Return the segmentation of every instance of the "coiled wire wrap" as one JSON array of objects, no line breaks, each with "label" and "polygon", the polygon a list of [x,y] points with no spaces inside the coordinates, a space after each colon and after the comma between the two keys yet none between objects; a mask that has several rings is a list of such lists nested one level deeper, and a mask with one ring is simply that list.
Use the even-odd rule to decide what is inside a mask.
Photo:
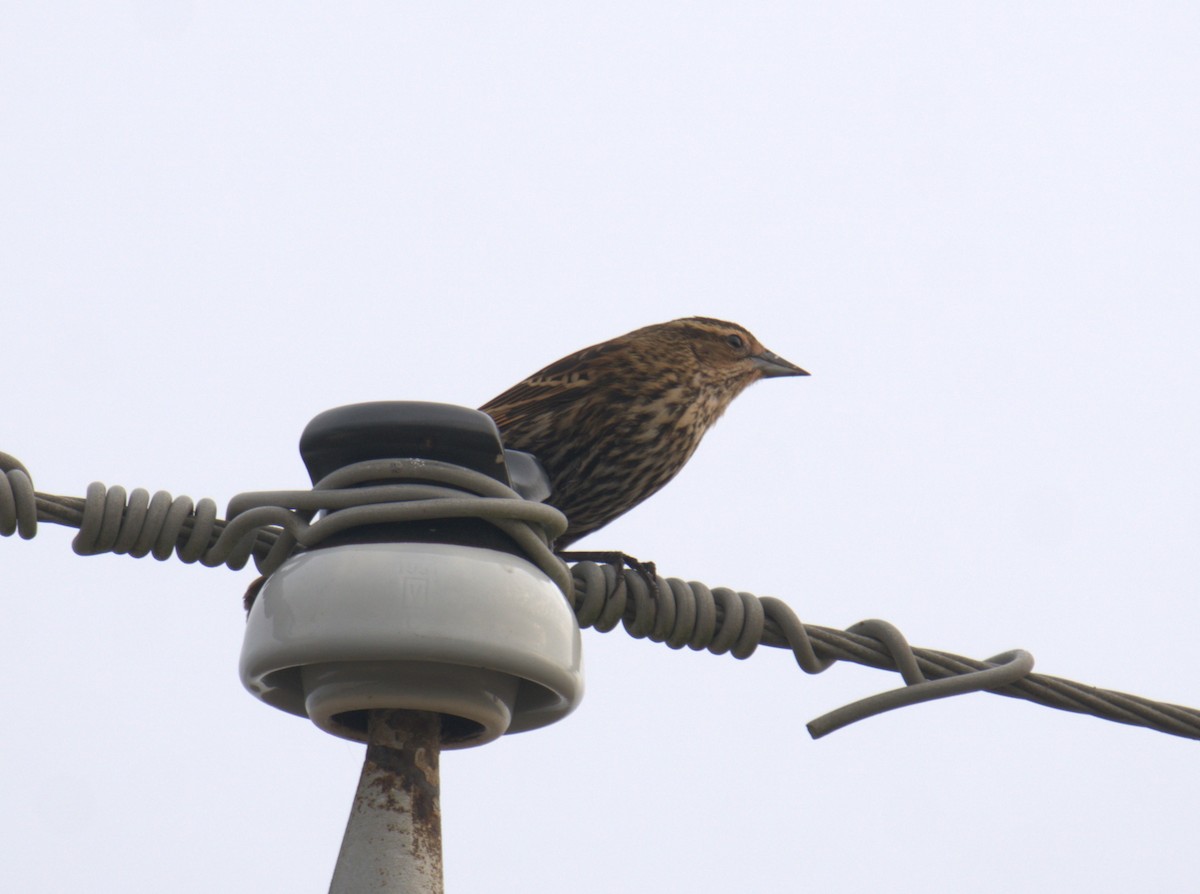
[{"label": "coiled wire wrap", "polygon": [[[900,672],[908,685],[849,704],[809,723],[810,734],[818,738],[859,719],[921,701],[982,690],[1192,739],[1200,739],[1200,711],[1031,672],[1032,656],[1017,650],[983,661],[909,645],[897,629],[884,621],[866,621],[845,630],[803,624],[782,600],[682,580],[657,578],[657,594],[639,574],[585,561],[567,569],[549,545],[566,528],[566,519],[554,508],[525,500],[489,477],[453,465],[423,460],[378,460],[351,465],[326,477],[312,491],[279,491],[241,494],[229,503],[227,520],[218,519],[214,502],[136,490],[90,485],[86,499],[37,493],[23,464],[0,452],[0,535],[34,536],[39,520],[81,529],[72,546],[83,556],[109,551],[166,559],[173,553],[183,561],[242,568],[251,556],[262,574],[273,572],[297,547],[311,547],[332,534],[355,526],[433,518],[482,517],[506,532],[563,591],[582,625],[606,632],[622,623],[630,636],[747,659],[760,644],[791,650],[802,670],[817,674],[839,660]],[[400,478],[406,483],[354,485]]]},{"label": "coiled wire wrap", "polygon": [[984,691],[1192,739],[1200,739],[1200,710],[1093,687],[1057,677],[1030,673],[1034,658],[1018,649],[983,661],[944,652],[911,647],[897,628],[881,620],[864,621],[845,630],[803,624],[784,601],[677,579],[657,579],[659,598],[637,573],[584,561],[571,567],[576,584],[573,605],[580,624],[606,633],[622,623],[629,635],[664,643],[673,648],[690,648],[747,659],[759,644],[791,650],[799,666],[808,674],[820,673],[839,660],[900,672],[908,685],[841,707],[807,724],[811,735],[816,739],[858,720],[907,705],[969,692]]},{"label": "coiled wire wrap", "polygon": [[[241,569],[251,557],[262,575],[273,573],[297,547],[312,548],[333,534],[364,525],[451,518],[478,518],[489,522],[508,535],[569,598],[572,584],[568,568],[552,551],[550,543],[567,528],[566,518],[554,507],[525,500],[509,487],[482,473],[438,461],[411,459],[365,461],[338,469],[306,491],[286,490],[240,494],[229,501],[227,520],[217,519],[216,503],[209,499],[174,498],[162,490],[152,496],[145,490],[90,484],[85,500],[35,493],[27,471],[13,456],[0,454],[0,534],[33,537],[39,520],[80,528],[72,547],[78,555],[92,555],[109,552],[166,560],[174,553],[181,561]],[[399,479],[404,483],[356,485]],[[311,521],[320,512],[327,513],[315,522]]]},{"label": "coiled wire wrap", "polygon": [[[273,491],[238,494],[229,502],[230,526],[239,525],[247,532],[263,524],[279,525],[278,539],[258,566],[263,575],[273,572],[297,546],[311,548],[333,534],[360,526],[409,521],[475,517],[489,522],[513,539],[531,561],[549,576],[569,600],[572,586],[569,570],[551,549],[552,540],[567,529],[567,517],[551,506],[526,500],[509,487],[482,473],[444,462],[419,459],[369,460],[340,468],[317,483],[311,491]],[[362,485],[388,479],[404,479],[402,484]],[[329,513],[311,525],[308,520],[322,509]]]},{"label": "coiled wire wrap", "polygon": [[7,536],[17,533],[24,539],[30,539],[35,535],[40,507],[28,471],[20,461],[6,453],[0,453],[0,535]]}]

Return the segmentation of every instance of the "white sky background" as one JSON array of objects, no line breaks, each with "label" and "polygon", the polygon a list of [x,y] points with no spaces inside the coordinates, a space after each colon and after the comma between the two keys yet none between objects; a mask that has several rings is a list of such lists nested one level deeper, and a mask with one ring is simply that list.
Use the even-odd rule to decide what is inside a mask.
[{"label": "white sky background", "polygon": [[[1026,647],[1044,672],[1183,704],[1200,705],[1194,633],[1200,624],[1200,353],[1200,13],[1193,4],[631,4],[300,7],[294,4],[142,4],[0,8],[0,256],[7,373],[0,447],[25,461],[40,491],[82,495],[91,480],[217,498],[308,482],[295,445],[306,421],[329,406],[374,399],[427,399],[475,406],[552,359],[641,325],[697,313],[735,319],[814,376],[759,384],[741,397],[671,487],[582,546],[626,549],[673,575],[786,598],[806,621],[837,627],[882,616],[919,644],[979,657]],[[449,891],[1080,890],[1191,890],[1199,808],[1200,744],[985,694],[910,708],[811,742],[803,724],[826,710],[899,683],[895,675],[843,665],[811,678],[773,649],[742,662],[632,640],[585,632],[588,692],[578,712],[555,727],[443,758],[443,808]],[[253,573],[70,552],[71,531],[45,524],[34,541],[0,540],[3,734],[0,738],[0,864],[8,891],[325,891],[340,840],[363,749],[258,703],[240,688],[241,593]]]}]

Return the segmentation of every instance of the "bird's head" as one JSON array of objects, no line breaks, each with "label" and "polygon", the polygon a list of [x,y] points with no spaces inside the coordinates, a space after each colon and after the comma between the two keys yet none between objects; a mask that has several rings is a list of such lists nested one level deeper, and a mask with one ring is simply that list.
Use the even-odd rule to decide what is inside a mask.
[{"label": "bird's head", "polygon": [[647,327],[628,335],[648,351],[657,352],[662,360],[673,361],[677,369],[691,369],[701,383],[732,390],[734,396],[750,384],[762,378],[810,375],[805,370],[765,348],[752,333],[738,324],[706,317],[691,317]]}]

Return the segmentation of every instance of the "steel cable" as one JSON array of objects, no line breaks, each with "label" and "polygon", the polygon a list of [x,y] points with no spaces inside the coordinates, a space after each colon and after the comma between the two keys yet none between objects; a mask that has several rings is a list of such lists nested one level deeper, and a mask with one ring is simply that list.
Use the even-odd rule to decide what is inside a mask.
[{"label": "steel cable", "polygon": [[[336,533],[367,525],[438,519],[476,518],[487,521],[505,533],[569,598],[572,582],[567,566],[553,553],[550,543],[566,529],[566,518],[555,508],[522,499],[514,490],[486,475],[448,463],[414,459],[365,461],[341,468],[322,479],[312,490],[255,492],[238,495],[229,502],[226,521],[217,518],[216,504],[208,498],[196,502],[161,491],[154,493],[92,483],[84,499],[36,493],[25,467],[7,454],[0,453],[0,534],[33,537],[38,520],[79,528],[72,547],[80,556],[111,552],[139,557],[149,554],[162,561],[174,554],[182,561],[241,569],[251,557],[262,575],[273,573],[297,548],[312,548]],[[384,480],[404,483],[376,484]]]},{"label": "steel cable", "polygon": [[818,674],[839,660],[902,673],[906,686],[853,702],[809,723],[810,734],[818,738],[859,719],[918,702],[980,690],[1192,739],[1200,739],[1200,711],[1032,672],[1032,656],[1017,649],[983,661],[934,650],[910,647],[898,629],[883,621],[865,621],[846,630],[803,624],[787,604],[777,599],[660,576],[653,588],[639,574],[585,561],[568,568],[551,550],[553,539],[565,529],[566,519],[554,508],[526,500],[490,477],[448,464],[422,460],[375,460],[341,468],[307,491],[276,491],[241,494],[230,501],[225,521],[216,517],[215,502],[121,488],[92,484],[85,499],[37,493],[23,464],[0,452],[0,535],[33,538],[39,521],[80,528],[72,546],[80,555],[114,552],[240,568],[252,557],[261,574],[269,574],[297,549],[314,547],[332,534],[362,525],[441,518],[483,518],[509,535],[563,591],[582,626],[606,632],[621,624],[631,636],[746,659],[761,645],[789,649],[804,672]]},{"label": "steel cable", "polygon": [[575,579],[575,609],[581,626],[607,632],[622,623],[631,636],[650,639],[677,648],[686,647],[747,658],[758,644],[791,650],[798,665],[808,674],[820,673],[839,660],[902,673],[907,685],[840,708],[807,724],[815,739],[855,721],[918,702],[976,691],[984,691],[1188,738],[1200,740],[1200,710],[1161,702],[1051,676],[1031,673],[1033,657],[1018,649],[982,661],[950,653],[910,646],[897,628],[880,620],[864,621],[845,630],[803,624],[788,605],[779,599],[708,587],[697,582],[658,578],[659,599],[651,598],[651,587],[636,573],[593,563],[579,563],[571,568]]}]

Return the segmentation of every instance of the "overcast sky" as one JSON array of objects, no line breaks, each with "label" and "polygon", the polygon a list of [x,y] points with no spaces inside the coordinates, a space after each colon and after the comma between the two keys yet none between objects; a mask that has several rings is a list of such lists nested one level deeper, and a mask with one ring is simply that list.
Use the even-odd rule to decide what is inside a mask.
[{"label": "overcast sky", "polygon": [[[241,491],[305,486],[296,439],[318,411],[368,399],[422,399],[476,406],[548,361],[642,325],[697,313],[737,320],[813,377],[762,382],[743,394],[667,490],[580,546],[627,550],[671,575],[785,598],[807,622],[842,627],[871,616],[893,621],[915,644],[980,657],[1025,647],[1043,672],[1182,704],[1200,705],[1194,633],[1200,626],[1200,9],[1188,3],[652,4],[162,4],[4,4],[0,11],[0,269],[6,374],[0,447],[25,461],[40,491],[82,496],[91,480],[225,501]],[[827,710],[899,683],[898,676],[845,665],[809,678],[783,653],[767,649],[744,662],[585,631],[587,696],[565,722],[443,758],[446,883],[449,891],[1184,891],[1194,887],[1200,744],[983,694],[900,710],[812,742],[803,724]],[[0,736],[0,870],[10,891],[323,891],[329,885],[363,749],[255,701],[238,682],[242,593],[253,573],[70,552],[71,531],[45,524],[34,541],[0,540],[4,735]]]}]

